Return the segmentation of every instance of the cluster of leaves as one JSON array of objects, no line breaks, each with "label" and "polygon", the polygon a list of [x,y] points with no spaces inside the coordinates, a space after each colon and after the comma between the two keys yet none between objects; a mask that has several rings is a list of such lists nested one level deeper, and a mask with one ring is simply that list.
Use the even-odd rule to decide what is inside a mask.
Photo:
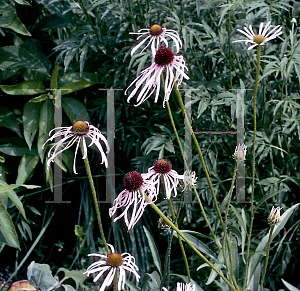
[{"label": "cluster of leaves", "polygon": [[[276,22],[284,26],[282,37],[263,48],[261,74],[257,99],[256,174],[255,200],[257,209],[253,233],[254,240],[251,251],[260,251],[268,230],[266,218],[272,205],[279,205],[287,209],[299,201],[299,157],[300,119],[299,110],[300,62],[299,29],[291,24],[292,17],[299,14],[300,3],[283,0],[265,1],[184,1],[160,0],[156,1],[84,0],[75,1],[17,0],[0,0],[0,33],[4,36],[0,50],[0,124],[1,128],[0,147],[0,219],[0,250],[7,246],[20,248],[18,237],[22,239],[24,247],[22,264],[40,260],[51,265],[52,269],[63,266],[69,269],[87,267],[86,255],[102,246],[100,241],[95,241],[93,230],[94,218],[88,192],[88,181],[77,177],[85,177],[84,167],[78,162],[79,176],[72,175],[73,152],[69,150],[63,153],[63,162],[58,164],[65,172],[63,179],[63,196],[76,205],[76,220],[64,227],[73,230],[75,224],[81,226],[84,231],[76,231],[67,254],[57,263],[51,255],[60,236],[47,237],[47,233],[55,222],[53,216],[56,209],[53,205],[45,204],[43,200],[50,200],[54,185],[52,168],[47,169],[47,148],[42,148],[54,123],[54,106],[59,101],[57,89],[62,89],[63,126],[69,126],[77,120],[87,120],[104,131],[107,117],[106,93],[98,88],[125,88],[151,61],[151,55],[146,52],[130,57],[130,50],[136,40],[127,33],[159,23],[178,31],[183,41],[183,54],[188,64],[190,80],[181,87],[191,97],[193,126],[194,131],[236,131],[236,96],[234,88],[247,89],[245,95],[245,128],[248,153],[252,152],[253,128],[252,92],[256,67],[254,53],[240,44],[232,45],[232,40],[237,39],[236,30],[247,24],[258,25],[260,20]],[[153,104],[151,98],[138,108],[128,104],[123,90],[115,93],[115,125],[116,194],[122,190],[123,173],[133,170],[145,172],[159,156],[170,160],[175,170],[183,169],[183,163],[167,112],[160,104]],[[144,275],[143,288],[154,290],[160,283],[158,258],[165,255],[148,249],[151,235],[142,229],[143,223],[161,245],[167,243],[166,237],[159,235],[153,214],[147,210],[141,222],[128,234],[120,224],[112,224],[107,218],[105,231],[119,252],[126,250],[136,257],[141,273],[151,272],[155,266],[159,272]],[[235,135],[201,134],[199,140],[215,192],[222,203],[220,209],[224,214],[234,165],[231,157],[235,147]],[[299,282],[285,275],[299,268],[298,257],[300,250],[296,240],[299,236],[299,214],[291,217],[284,230],[275,237],[271,251],[270,268],[265,281],[272,291],[282,287],[281,277],[299,287]],[[200,209],[195,203],[185,206],[179,218],[179,226],[190,231],[189,238],[209,258],[217,264],[220,260],[213,246]],[[242,281],[243,252],[249,223],[248,205],[238,205],[229,212],[228,224],[231,242],[235,247],[236,277]],[[197,169],[197,189],[202,198],[207,216],[214,229],[220,228],[216,214],[212,206],[212,197],[200,162],[193,147],[193,169]],[[207,290],[216,290],[216,284],[204,285],[214,282],[222,289],[222,282],[205,268],[199,268],[199,260],[188,250],[192,278]],[[96,184],[100,192],[105,182],[105,171],[99,168],[99,156],[92,151],[89,157]],[[182,143],[185,135],[184,120],[175,96],[171,95],[170,104]],[[172,249],[171,268],[172,273],[183,274],[182,258]],[[262,252],[252,256],[258,263],[253,269],[253,291],[257,285],[263,256]],[[246,161],[246,191],[250,193],[251,159],[250,153]],[[21,187],[28,182],[43,187],[42,191],[31,192]],[[67,216],[60,204],[55,215]],[[167,212],[166,201],[161,201],[158,205]],[[109,205],[103,204],[100,212],[107,213]],[[35,225],[42,214],[42,224]],[[50,251],[46,257],[44,250]],[[152,265],[151,254],[155,259]],[[23,189],[22,195],[16,195]]]}]

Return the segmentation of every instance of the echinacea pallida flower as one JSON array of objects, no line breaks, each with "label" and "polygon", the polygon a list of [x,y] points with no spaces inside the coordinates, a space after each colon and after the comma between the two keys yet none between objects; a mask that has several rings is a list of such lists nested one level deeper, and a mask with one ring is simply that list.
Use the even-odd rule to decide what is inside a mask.
[{"label": "echinacea pallida flower", "polygon": [[188,79],[189,78],[184,71],[187,70],[183,56],[175,56],[172,51],[168,48],[164,47],[159,47],[156,53],[155,58],[155,62],[149,67],[141,72],[140,76],[133,81],[125,91],[125,95],[127,95],[127,90],[135,83],[135,87],[132,91],[127,99],[128,103],[136,94],[138,92],[137,102],[139,102],[134,106],[138,106],[150,97],[156,88],[156,93],[154,102],[157,103],[160,91],[161,83],[161,74],[165,69],[166,73],[164,84],[164,92],[165,90],[164,98],[163,107],[165,107],[165,102],[168,101],[175,82],[178,82],[178,87],[182,82],[183,78]]},{"label": "echinacea pallida flower", "polygon": [[276,208],[273,206],[269,215],[268,220],[270,224],[276,224],[280,222],[281,215],[280,214],[280,210],[283,208],[278,207]]},{"label": "echinacea pallida flower", "polygon": [[[125,223],[129,231],[139,220],[142,216],[144,212],[147,205],[157,200],[157,193],[153,183],[145,178],[145,174],[141,174],[137,172],[133,171],[126,174],[123,181],[125,189],[121,192],[115,200],[112,208],[109,209],[109,216],[112,217],[118,208],[125,207],[124,212],[119,216],[114,219],[114,222],[124,216]],[[138,191],[141,191],[149,197],[150,201],[151,202],[147,202],[141,195]],[[132,212],[130,218],[129,211],[130,206],[133,206]]]},{"label": "echinacea pallida flower", "polygon": [[114,279],[115,274],[119,269],[119,275],[117,287],[119,291],[124,290],[126,275],[126,270],[134,274],[138,282],[141,276],[137,273],[138,269],[135,263],[135,259],[132,255],[128,253],[124,253],[120,254],[115,251],[113,245],[107,244],[111,249],[111,253],[107,255],[98,254],[96,253],[88,255],[91,256],[95,256],[100,257],[100,260],[91,264],[88,268],[86,272],[88,276],[93,273],[99,272],[93,280],[94,282],[98,281],[101,276],[108,270],[108,274],[103,282],[99,291],[104,291],[106,287],[111,285]]},{"label": "echinacea pallida flower", "polygon": [[139,35],[137,38],[138,41],[141,38],[145,37],[144,39],[133,48],[131,52],[131,57],[148,39],[148,42],[141,52],[143,52],[150,44],[153,57],[155,56],[156,52],[156,51],[160,45],[160,42],[164,42],[165,46],[168,47],[168,42],[166,38],[167,37],[171,38],[173,41],[175,45],[177,54],[182,46],[182,43],[178,34],[175,30],[172,30],[164,28],[158,24],[155,24],[150,27],[150,29],[142,29],[140,30],[136,33],[131,32],[130,34],[135,34]]},{"label": "echinacea pallida flower", "polygon": [[269,21],[263,29],[264,25],[263,21],[260,25],[258,34],[255,34],[252,28],[252,25],[249,25],[249,29],[246,27],[244,27],[244,31],[239,29],[237,29],[240,33],[244,34],[248,39],[239,40],[233,41],[233,43],[238,42],[245,42],[245,44],[251,43],[252,45],[247,49],[250,50],[258,45],[263,45],[267,42],[273,39],[282,34],[282,27],[279,25],[275,26],[272,30],[271,27],[271,21]]},{"label": "echinacea pallida flower", "polygon": [[163,159],[160,159],[155,162],[154,166],[149,168],[147,174],[144,174],[146,178],[150,180],[153,182],[157,189],[157,193],[159,193],[160,182],[161,178],[162,177],[166,194],[166,199],[170,199],[171,197],[171,193],[174,192],[174,197],[178,196],[177,195],[177,188],[179,181],[179,179],[184,179],[184,175],[180,175],[174,170],[172,170],[172,166],[171,165],[167,160]]},{"label": "echinacea pallida flower", "polygon": [[[104,163],[107,168],[108,166],[107,158],[103,150],[100,140],[103,141],[107,148],[108,153],[109,149],[108,143],[106,139],[97,128],[85,121],[80,120],[75,122],[72,126],[68,127],[59,127],[55,128],[49,132],[49,137],[52,131],[59,130],[53,135],[44,143],[43,148],[47,142],[51,141],[58,137],[62,138],[52,146],[48,153],[49,158],[47,162],[47,167],[49,167],[51,162],[54,162],[55,158],[61,154],[64,151],[71,147],[75,143],[77,143],[74,157],[73,168],[74,173],[77,174],[75,164],[77,153],[81,141],[83,145],[84,151],[83,159],[85,159],[87,155],[87,149],[86,140],[87,138],[91,140],[89,147],[95,144],[101,154],[102,160],[102,164]],[[68,142],[64,147],[64,143],[68,141]],[[60,146],[63,148],[59,150]]]}]

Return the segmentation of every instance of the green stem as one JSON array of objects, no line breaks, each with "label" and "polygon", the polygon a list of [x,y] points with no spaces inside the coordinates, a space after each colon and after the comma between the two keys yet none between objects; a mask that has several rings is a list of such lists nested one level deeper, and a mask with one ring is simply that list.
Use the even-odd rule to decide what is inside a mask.
[{"label": "green stem", "polygon": [[[87,156],[84,160],[84,162],[90,185],[92,193],[94,203],[96,212],[97,218],[98,223],[101,236],[105,246],[105,248],[108,254],[111,253],[108,247],[103,230],[101,220],[98,204],[97,199],[97,197],[94,185],[90,168],[88,159]],[[83,157],[84,155],[84,149],[83,144],[81,139],[80,144],[80,146]]]},{"label": "green stem", "polygon": [[114,291],[118,291],[118,267],[115,273],[113,281]]},{"label": "green stem", "polygon": [[145,19],[144,14],[142,10],[142,8],[140,4],[140,0],[137,0],[138,6],[140,11],[140,15],[141,14],[144,25],[145,25]]},{"label": "green stem", "polygon": [[[166,103],[170,118],[177,140],[183,160],[184,164],[186,169],[188,169],[188,165],[187,165],[182,147],[176,127],[174,121],[173,117],[169,104],[168,100]],[[197,198],[202,212],[206,222],[214,238],[216,244],[220,252],[221,252],[221,248],[216,236],[209,222],[207,217],[203,206],[195,186],[193,186],[194,191]]]},{"label": "green stem", "polygon": [[[191,277],[189,268],[188,263],[188,262],[184,248],[181,238],[178,235],[178,239],[181,250],[183,255],[185,267],[186,267],[188,279],[189,279],[189,282],[191,282]],[[169,199],[168,198],[168,202],[171,212],[173,220],[174,218],[175,226],[178,227],[178,224],[175,215],[171,200]]]},{"label": "green stem", "polygon": [[203,157],[199,144],[195,135],[193,131],[190,123],[188,118],[185,114],[184,104],[183,103],[181,95],[177,87],[177,86],[176,82],[174,85],[174,89],[176,94],[182,111],[185,116],[185,120],[188,127],[192,135],[192,137],[197,149],[202,165],[212,194],[215,205],[219,218],[221,224],[224,231],[224,224],[218,205],[215,193],[213,188],[212,183],[207,170]]},{"label": "green stem", "polygon": [[251,214],[249,230],[247,248],[247,253],[246,262],[245,273],[243,290],[245,291],[246,289],[247,276],[249,261],[250,250],[251,236],[253,224],[254,215],[253,211],[254,205],[254,191],[255,171],[255,148],[256,128],[256,100],[258,83],[260,66],[260,57],[261,47],[259,44],[257,47],[257,59],[256,76],[254,92],[253,101],[254,126],[253,143],[253,147],[252,174],[252,184],[251,205]]},{"label": "green stem", "polygon": [[105,51],[104,42],[102,37],[100,34],[101,39],[102,40],[100,40],[98,32],[96,29],[96,28],[93,23],[89,14],[88,13],[86,8],[82,0],[79,0],[80,5],[83,10],[85,15],[87,18],[89,23],[93,29],[96,37],[100,46],[100,47],[104,53]]},{"label": "green stem", "polygon": [[181,11],[183,24],[184,26],[186,24],[184,14],[183,6],[183,2],[184,1],[180,0]]},{"label": "green stem", "polygon": [[231,49],[231,37],[230,39],[231,34],[230,17],[230,12],[229,10],[229,14],[227,22],[228,38],[229,55],[229,70],[230,84],[230,88],[233,89],[232,80],[232,66]]},{"label": "green stem", "polygon": [[132,9],[130,0],[128,0],[128,4],[129,10],[133,23],[135,30],[136,33],[137,31],[137,27],[134,17]]},{"label": "green stem", "polygon": [[[178,234],[179,237],[180,235],[193,250],[196,254],[202,258],[215,272],[225,281],[232,290],[239,291],[239,290],[234,287],[219,270],[216,269],[210,261],[205,258],[183,234],[170,220],[166,217],[154,203],[151,203],[150,206],[167,222]],[[139,191],[141,196],[143,196],[148,203],[150,203],[150,200],[148,196],[141,191]]]},{"label": "green stem", "polygon": [[230,269],[231,277],[235,286],[239,290],[234,276],[233,265],[231,250],[230,242],[229,241],[227,231],[227,217],[229,209],[231,199],[234,185],[235,180],[237,171],[237,168],[238,164],[236,164],[236,165],[233,176],[230,191],[229,198],[225,214],[225,229],[222,246],[222,250],[225,264],[227,265],[226,261],[225,246],[225,238],[227,239],[228,247],[230,262]]},{"label": "green stem", "polygon": [[270,247],[272,236],[273,231],[275,226],[275,224],[272,224],[270,232],[267,246],[267,250],[266,257],[265,266],[261,280],[260,285],[260,287],[261,291],[263,291],[263,285],[264,279],[267,269],[269,254]]}]

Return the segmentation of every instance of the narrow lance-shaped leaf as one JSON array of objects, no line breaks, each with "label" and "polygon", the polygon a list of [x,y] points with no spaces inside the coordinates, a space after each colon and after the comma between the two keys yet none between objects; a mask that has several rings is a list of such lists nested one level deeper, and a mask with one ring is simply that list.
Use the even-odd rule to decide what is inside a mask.
[{"label": "narrow lance-shaped leaf", "polygon": [[11,245],[20,250],[21,250],[20,247],[17,234],[13,223],[10,216],[6,210],[5,207],[1,201],[0,199],[0,224],[5,234]]},{"label": "narrow lance-shaped leaf", "polygon": [[50,130],[53,128],[54,122],[54,108],[51,101],[48,98],[45,103],[43,105],[40,111],[39,129],[38,144],[38,152],[42,162],[43,162],[44,152],[43,148],[42,147],[46,140],[48,139]]},{"label": "narrow lance-shaped leaf", "polygon": [[156,266],[160,274],[161,276],[162,274],[161,267],[161,263],[158,251],[155,244],[154,240],[147,228],[144,225],[143,227],[144,231],[147,237],[149,245],[151,251],[155,266]]}]

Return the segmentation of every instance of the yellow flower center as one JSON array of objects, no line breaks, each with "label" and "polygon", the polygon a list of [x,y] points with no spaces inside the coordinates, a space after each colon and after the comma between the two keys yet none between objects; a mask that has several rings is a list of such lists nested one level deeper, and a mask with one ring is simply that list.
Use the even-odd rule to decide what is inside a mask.
[{"label": "yellow flower center", "polygon": [[78,135],[83,135],[88,133],[89,129],[89,127],[87,123],[83,121],[78,121],[74,123],[72,129],[73,133],[77,134]]},{"label": "yellow flower center", "polygon": [[120,267],[123,263],[123,256],[122,258],[121,254],[117,253],[112,253],[110,254],[109,254],[106,260],[106,264],[112,267]]},{"label": "yellow flower center", "polygon": [[158,35],[162,34],[163,30],[161,26],[157,24],[155,24],[151,26],[150,30],[150,34],[153,36],[160,36]]},{"label": "yellow flower center", "polygon": [[256,35],[253,39],[253,41],[257,43],[258,44],[264,43],[263,42],[265,39],[265,37],[261,35]]}]

